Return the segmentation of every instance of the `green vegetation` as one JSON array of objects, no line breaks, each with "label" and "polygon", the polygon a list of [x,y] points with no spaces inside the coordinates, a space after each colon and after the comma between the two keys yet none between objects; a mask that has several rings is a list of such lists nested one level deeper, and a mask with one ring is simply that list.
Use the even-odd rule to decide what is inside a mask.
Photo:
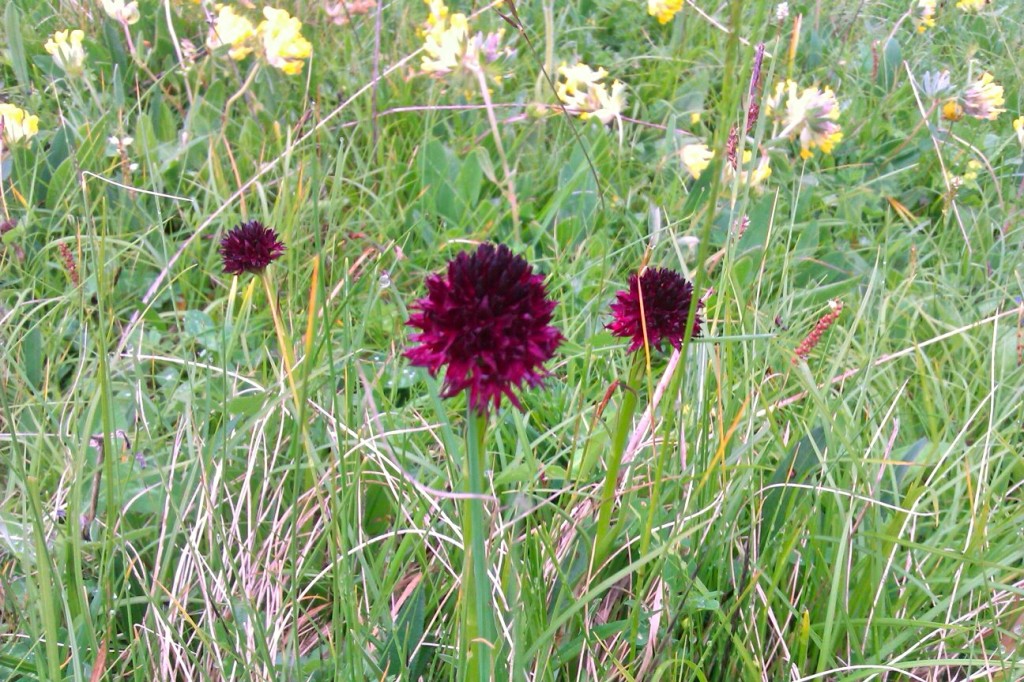
[{"label": "green vegetation", "polygon": [[[9,0],[3,5],[0,86],[3,149],[0,230],[0,679],[27,680],[1018,680],[1024,678],[1024,117],[1024,5],[1016,0],[795,1],[658,2],[619,0],[455,2],[328,0],[261,5],[109,0]],[[476,415],[465,392],[442,399],[446,370],[434,376],[406,356],[428,276],[484,241],[506,245],[542,275],[563,342],[543,365],[547,379]],[[637,349],[608,329],[616,296],[643,267],[669,268],[691,281],[700,336]],[[258,275],[225,273],[219,250],[227,230],[251,220],[272,228],[286,249]]]}]

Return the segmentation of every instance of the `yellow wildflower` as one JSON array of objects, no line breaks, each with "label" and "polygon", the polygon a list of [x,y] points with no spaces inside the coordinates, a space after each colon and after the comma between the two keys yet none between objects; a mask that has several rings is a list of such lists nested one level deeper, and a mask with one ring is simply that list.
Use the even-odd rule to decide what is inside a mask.
[{"label": "yellow wildflower", "polygon": [[[420,33],[424,38],[423,55],[420,68],[423,73],[439,77],[460,69],[479,75],[485,65],[514,52],[509,47],[501,48],[504,29],[484,35],[481,31],[472,36],[467,15],[460,13],[450,14],[446,5],[440,0],[424,0],[430,9],[428,18]],[[501,82],[501,75],[494,75],[495,82]]]},{"label": "yellow wildflower", "polygon": [[53,57],[55,63],[69,75],[73,76],[82,74],[85,54],[82,42],[85,33],[80,29],[56,31],[44,45],[45,50]]},{"label": "yellow wildflower", "polygon": [[1002,106],[1004,102],[1004,92],[1003,87],[995,83],[991,74],[984,72],[979,76],[977,80],[968,87],[964,94],[963,111],[968,115],[981,120],[994,120],[1006,110]]},{"label": "yellow wildflower", "polygon": [[682,9],[682,0],[648,0],[648,15],[656,17],[660,24],[665,24],[671,21],[676,14]]},{"label": "yellow wildflower", "polygon": [[962,176],[965,182],[971,182],[977,179],[979,172],[984,165],[979,161],[973,159],[968,161],[965,172]]},{"label": "yellow wildflower", "polygon": [[1015,133],[1020,144],[1024,147],[1024,116],[1020,116],[1012,122],[1012,126]]},{"label": "yellow wildflower", "polygon": [[424,0],[425,4],[429,7],[429,15],[427,21],[427,26],[426,33],[438,27],[443,31],[449,15],[449,10],[443,0]]},{"label": "yellow wildflower", "polygon": [[917,5],[918,13],[916,17],[917,27],[917,31],[923,33],[929,28],[935,27],[935,19],[937,0],[918,0]]},{"label": "yellow wildflower", "polygon": [[694,179],[699,179],[701,173],[709,166],[710,162],[714,156],[714,152],[705,144],[701,143],[695,143],[683,146],[681,150],[681,157],[683,165]]},{"label": "yellow wildflower", "polygon": [[258,28],[262,41],[265,56],[269,64],[289,75],[301,74],[305,60],[311,56],[313,46],[301,34],[302,24],[300,20],[290,16],[288,11],[265,7],[263,11],[265,21],[261,22]]},{"label": "yellow wildflower", "polygon": [[987,6],[992,0],[958,0],[956,7],[966,12],[973,13],[979,12]]},{"label": "yellow wildflower", "polygon": [[943,119],[954,122],[958,121],[964,117],[964,110],[963,108],[956,99],[948,99],[943,105],[941,110]]},{"label": "yellow wildflower", "polygon": [[748,149],[743,152],[742,162],[739,169],[734,169],[730,163],[726,163],[724,169],[724,178],[727,183],[737,178],[740,184],[756,188],[769,178],[772,173],[769,156],[761,154],[756,164],[752,164],[753,156],[752,151]]},{"label": "yellow wildflower", "polygon": [[37,116],[28,114],[26,111],[8,103],[0,103],[0,125],[2,125],[2,138],[5,145],[11,144],[30,139],[38,133],[39,125],[39,120]]},{"label": "yellow wildflower", "polygon": [[822,90],[815,88],[807,88],[798,94],[796,83],[790,79],[778,84],[774,93],[766,102],[768,114],[774,116],[783,127],[779,137],[799,137],[801,145],[801,157],[806,159],[812,155],[811,150],[816,147],[830,155],[835,145],[843,139],[841,127],[837,122],[840,114],[838,101],[833,91],[827,86]]},{"label": "yellow wildflower", "polygon": [[128,2],[124,0],[101,0],[101,5],[108,16],[124,24],[130,25],[139,21],[140,16],[138,4],[137,0],[132,0]]},{"label": "yellow wildflower", "polygon": [[947,170],[944,173],[945,180],[953,196],[962,188],[966,186],[975,184],[980,171],[983,167],[982,163],[973,159],[967,162],[963,174],[955,174]]},{"label": "yellow wildflower", "polygon": [[581,108],[585,106],[586,102],[584,90],[601,82],[609,73],[603,68],[599,67],[596,71],[584,63],[578,63],[572,66],[562,66],[558,69],[559,81],[557,88],[557,94],[562,101],[568,104],[578,104]]},{"label": "yellow wildflower", "polygon": [[619,119],[625,106],[625,86],[622,82],[614,80],[610,92],[602,85],[595,86],[591,89],[598,104],[597,108],[591,111],[580,113],[580,118],[586,120],[592,116],[598,118],[603,124],[607,124],[614,119]]},{"label": "yellow wildflower", "polygon": [[457,69],[465,52],[469,29],[468,20],[463,13],[452,14],[449,19],[442,2],[443,14],[434,15],[435,7],[431,9],[432,13],[428,21],[431,26],[424,39],[424,55],[421,62],[421,70],[429,75],[441,76]]},{"label": "yellow wildflower", "polygon": [[603,67],[595,71],[583,62],[572,66],[561,66],[558,70],[558,82],[556,88],[556,94],[568,111],[577,115],[582,119],[586,120],[592,116],[598,118],[604,125],[620,117],[625,105],[625,85],[617,80],[612,82],[610,91],[603,81],[609,75]]},{"label": "yellow wildflower", "polygon": [[255,27],[249,19],[236,13],[233,7],[225,5],[216,6],[218,12],[210,29],[207,39],[207,46],[211,51],[223,46],[230,46],[229,55],[234,61],[240,61],[252,52],[254,39],[256,35]]}]

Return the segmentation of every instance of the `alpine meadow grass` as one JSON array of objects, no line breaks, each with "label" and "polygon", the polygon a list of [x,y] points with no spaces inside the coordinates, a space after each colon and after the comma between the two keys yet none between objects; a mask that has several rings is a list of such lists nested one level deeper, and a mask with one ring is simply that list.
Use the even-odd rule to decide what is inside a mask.
[{"label": "alpine meadow grass", "polygon": [[494,0],[280,0],[5,0],[0,28],[0,680],[170,680],[927,681],[1024,680],[1024,4],[1016,0]]}]

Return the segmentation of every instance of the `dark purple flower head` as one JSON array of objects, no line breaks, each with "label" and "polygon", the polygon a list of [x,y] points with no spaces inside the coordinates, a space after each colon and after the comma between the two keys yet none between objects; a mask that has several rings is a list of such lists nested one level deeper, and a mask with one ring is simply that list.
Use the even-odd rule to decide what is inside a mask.
[{"label": "dark purple flower head", "polygon": [[[650,347],[657,348],[665,338],[677,349],[681,349],[690,308],[694,304],[692,284],[675,271],[665,268],[647,268],[639,278],[634,272],[629,279],[629,290],[617,292],[615,301],[611,306],[614,320],[606,326],[615,336],[633,338],[628,351],[635,351],[644,345],[644,326],[641,321],[641,295],[643,303],[643,318]],[[702,323],[700,312],[702,302],[696,301],[697,309],[694,317],[691,337],[700,337]]]},{"label": "dark purple flower head", "polygon": [[259,273],[283,254],[285,247],[278,239],[276,231],[254,220],[242,223],[232,229],[222,238],[219,251],[222,257],[225,274]]},{"label": "dark purple flower head", "polygon": [[413,365],[426,367],[434,376],[442,366],[447,366],[442,396],[450,397],[468,389],[470,408],[484,414],[492,404],[497,409],[504,394],[516,407],[523,408],[511,389],[540,385],[547,374],[542,364],[550,359],[564,338],[550,322],[556,303],[548,299],[543,279],[523,258],[516,256],[505,246],[484,243],[474,252],[462,252],[449,262],[446,273],[429,275],[426,281],[427,295],[412,305],[413,313],[406,324],[422,331],[411,335],[411,340],[420,344],[405,351]]}]

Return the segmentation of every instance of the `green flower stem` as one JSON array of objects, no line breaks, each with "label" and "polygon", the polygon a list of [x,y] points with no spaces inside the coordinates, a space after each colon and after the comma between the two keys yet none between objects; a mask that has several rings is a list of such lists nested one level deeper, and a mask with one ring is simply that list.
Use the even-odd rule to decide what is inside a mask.
[{"label": "green flower stem", "polygon": [[475,73],[485,105],[488,120],[490,124],[494,141],[502,166],[506,183],[506,196],[509,202],[512,217],[514,237],[516,242],[520,242],[521,219],[514,178],[502,141],[489,89],[483,69],[478,65],[471,70]]},{"label": "green flower stem", "polygon": [[286,377],[297,409],[301,410],[302,402],[294,380],[293,371],[293,362],[290,343],[287,338],[277,304],[277,296],[268,272],[265,268],[258,275],[263,284],[268,299],[268,303],[272,316],[285,368]]},{"label": "green flower stem", "polygon": [[491,680],[491,648],[494,643],[494,624],[491,603],[485,542],[488,533],[483,504],[485,492],[484,461],[484,446],[487,422],[487,414],[478,414],[470,407],[467,419],[466,448],[463,474],[466,497],[463,503],[463,529],[464,559],[462,583],[464,606],[460,654],[466,665],[461,676],[464,680],[475,682]]},{"label": "green flower stem", "polygon": [[631,429],[637,403],[637,390],[646,366],[644,354],[636,353],[627,384],[622,390],[622,400],[617,415],[611,450],[599,510],[598,521],[594,544],[593,566],[597,567],[607,555],[613,536],[609,534],[612,511],[614,505],[617,482],[623,456]]},{"label": "green flower stem", "polygon": [[[657,508],[659,504],[665,469],[669,455],[673,448],[671,435],[677,427],[677,412],[669,410],[662,416],[665,420],[664,427],[665,431],[659,451],[648,508],[648,513],[641,537],[640,548],[640,555],[645,554],[649,550]],[[670,400],[675,396],[679,395],[680,384],[684,373],[680,367],[677,372],[677,366],[685,364],[685,360],[680,361],[683,356],[680,350],[673,350],[673,355],[670,359],[668,366],[673,373],[666,394]],[[656,427],[652,417],[651,424],[652,433]]]},{"label": "green flower stem", "polygon": [[241,87],[226,100],[222,117],[222,125],[227,122],[231,108],[235,102],[246,94],[249,88],[254,81],[260,67],[259,61],[254,63]]}]

